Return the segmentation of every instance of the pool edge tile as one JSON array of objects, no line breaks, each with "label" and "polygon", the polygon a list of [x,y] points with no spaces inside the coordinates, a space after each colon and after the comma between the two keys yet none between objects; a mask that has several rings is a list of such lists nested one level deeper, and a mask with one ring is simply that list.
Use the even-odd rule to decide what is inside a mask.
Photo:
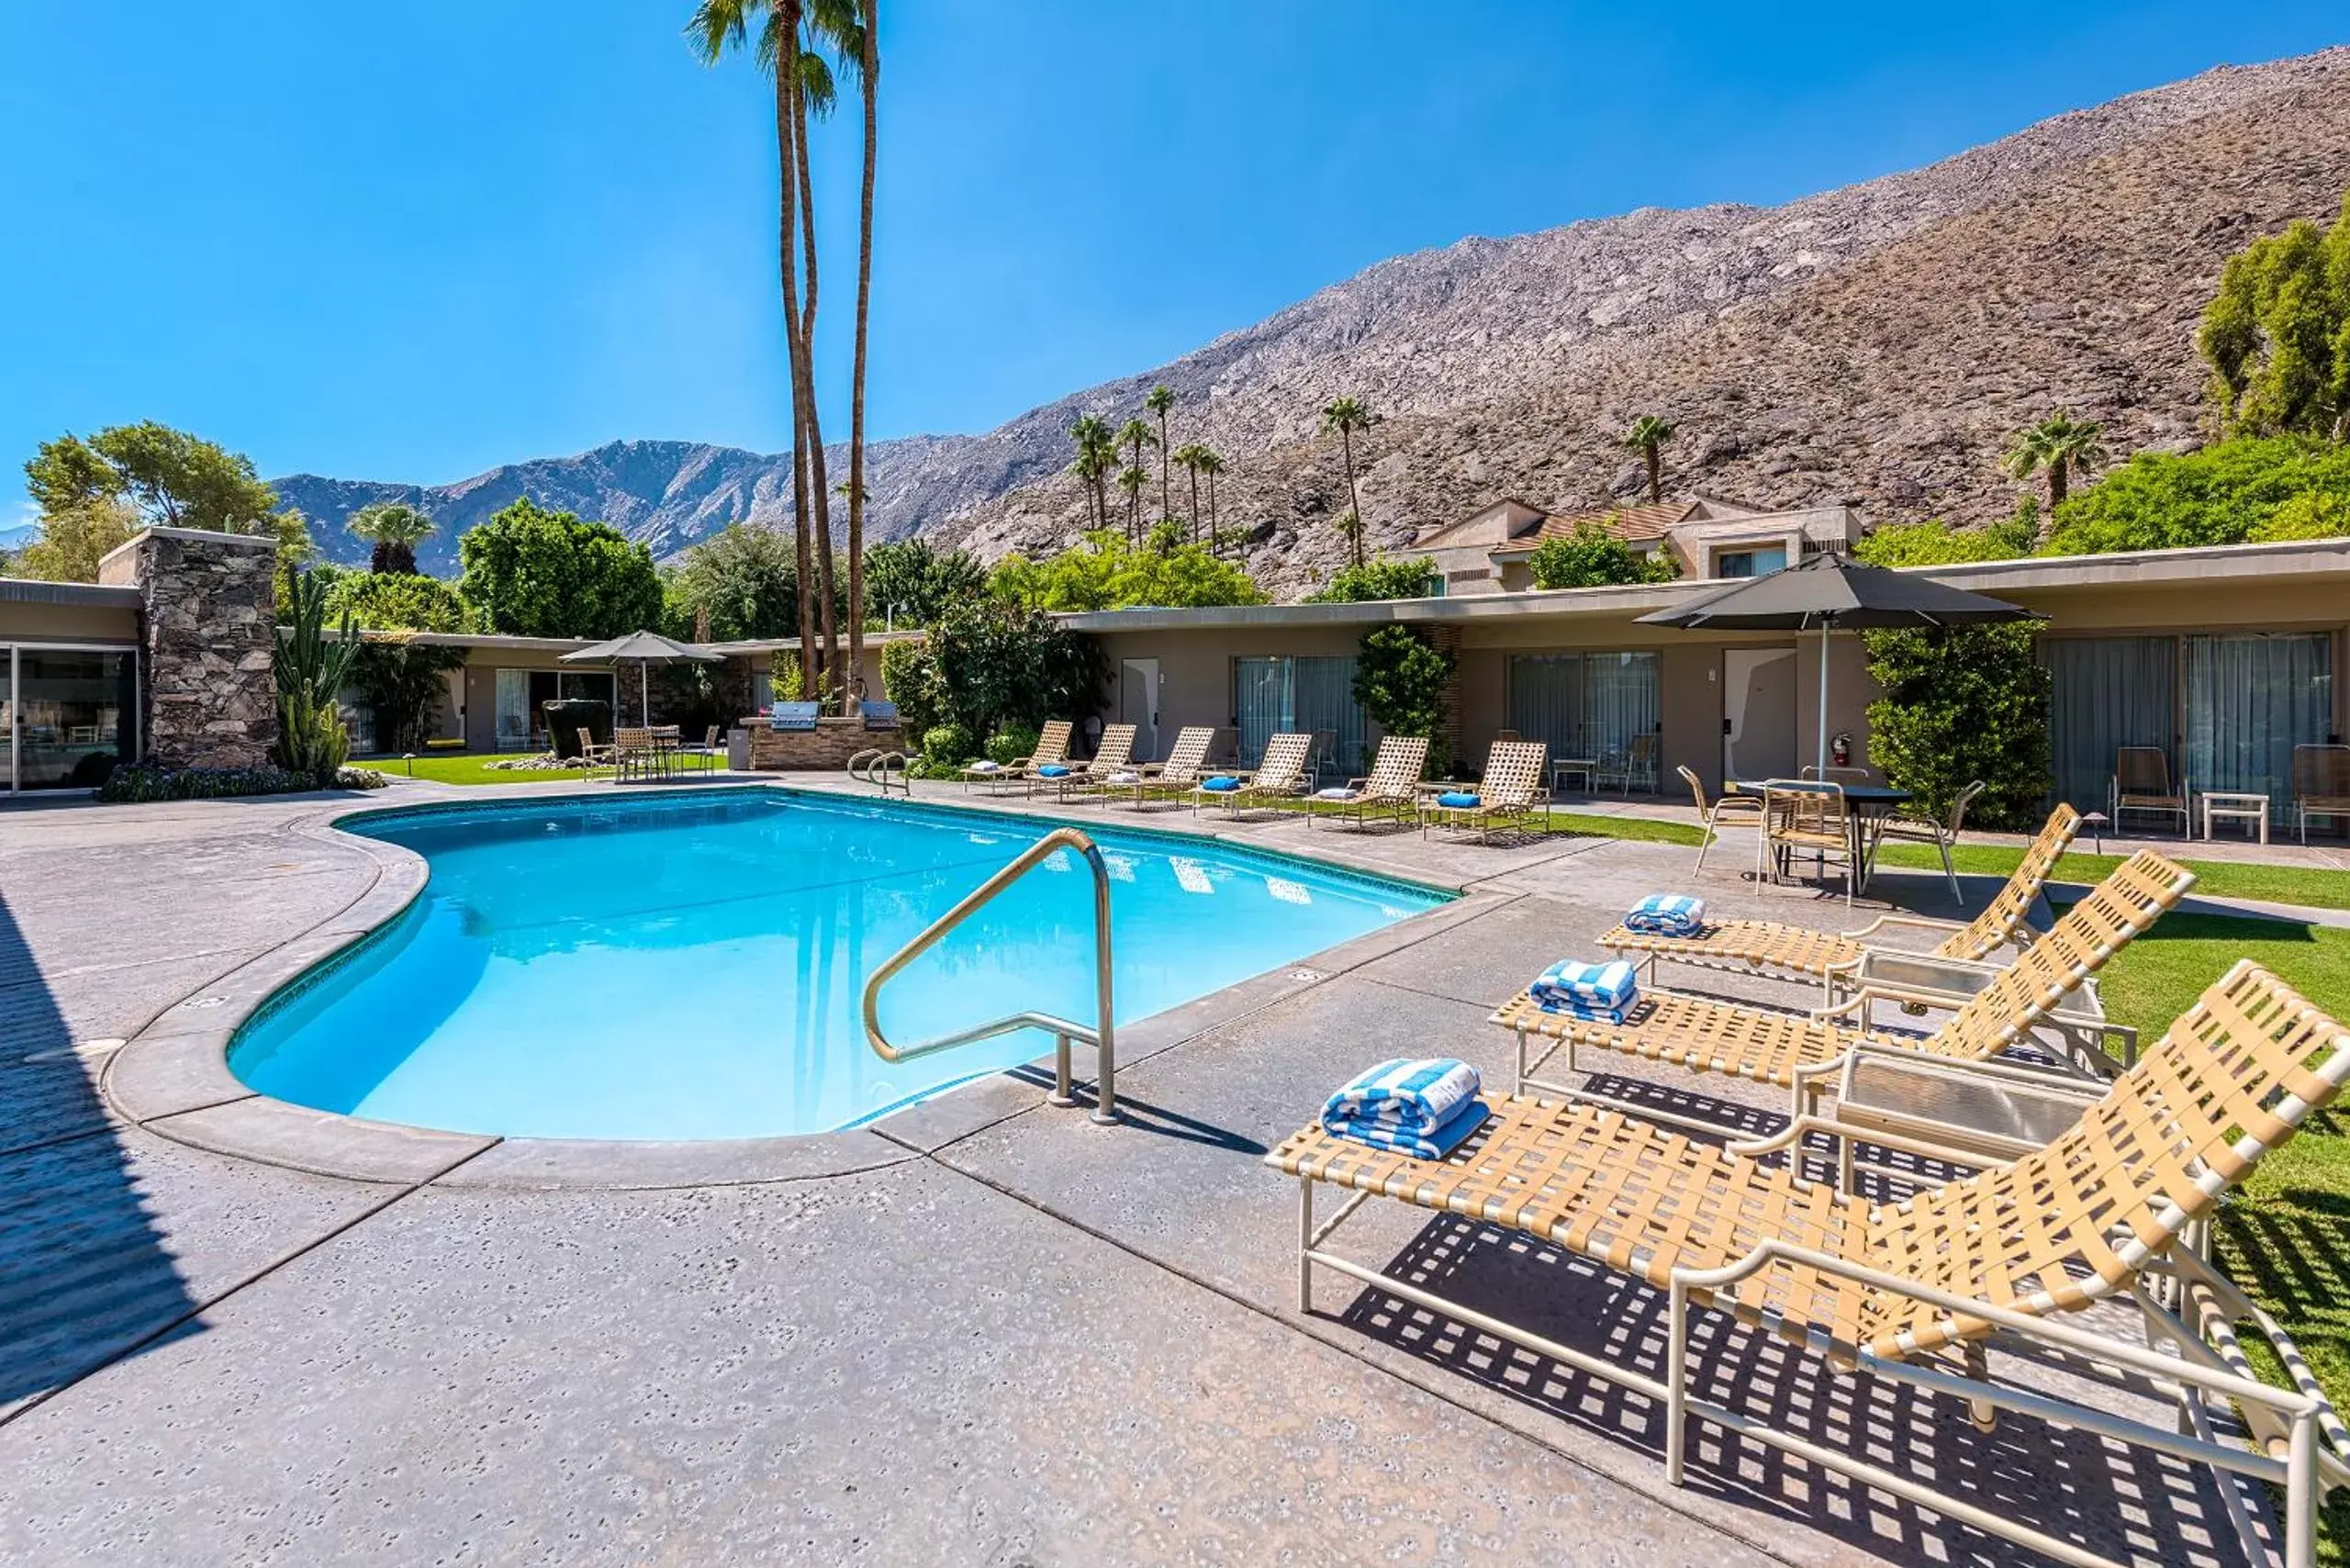
[{"label": "pool edge tile", "polygon": [[246,1098],[154,1118],[142,1124],[150,1132],[208,1151],[348,1180],[411,1184],[431,1181],[498,1142],[496,1137],[436,1131],[361,1119],[301,1107],[254,1093]]}]

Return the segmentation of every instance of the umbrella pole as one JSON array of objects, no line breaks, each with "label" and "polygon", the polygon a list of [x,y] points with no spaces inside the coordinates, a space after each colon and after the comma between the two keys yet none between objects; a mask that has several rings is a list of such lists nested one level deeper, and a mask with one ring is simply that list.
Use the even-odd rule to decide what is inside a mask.
[{"label": "umbrella pole", "polygon": [[1828,760],[1828,742],[1829,646],[1830,626],[1824,620],[1820,629],[1818,729],[1817,777],[1823,781],[1827,778]]}]

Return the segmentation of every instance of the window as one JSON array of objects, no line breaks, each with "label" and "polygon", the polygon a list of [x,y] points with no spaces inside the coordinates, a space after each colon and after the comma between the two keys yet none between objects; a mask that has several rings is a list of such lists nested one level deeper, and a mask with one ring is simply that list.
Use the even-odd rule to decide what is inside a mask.
[{"label": "window", "polygon": [[0,790],[95,788],[118,764],[138,756],[136,657],[128,650],[24,645],[0,649]]},{"label": "window", "polygon": [[1241,761],[1254,767],[1272,734],[1282,733],[1320,733],[1326,737],[1321,757],[1324,766],[1349,775],[1360,771],[1364,749],[1364,719],[1351,691],[1357,661],[1351,656],[1247,657],[1235,660],[1235,714]]},{"label": "window", "polygon": [[1628,756],[1634,735],[1656,733],[1662,726],[1657,654],[1628,651],[1513,656],[1508,666],[1508,725],[1528,739],[1547,742],[1553,759],[1574,758],[1595,761]]},{"label": "window", "polygon": [[1783,569],[1787,564],[1786,552],[1784,546],[1765,548],[1750,548],[1717,553],[1714,557],[1714,577],[1720,578],[1750,578]]}]

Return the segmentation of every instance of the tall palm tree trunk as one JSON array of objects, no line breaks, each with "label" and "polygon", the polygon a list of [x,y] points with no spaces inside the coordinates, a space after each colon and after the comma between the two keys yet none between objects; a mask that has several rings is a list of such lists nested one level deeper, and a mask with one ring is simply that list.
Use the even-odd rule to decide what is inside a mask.
[{"label": "tall palm tree trunk", "polygon": [[863,567],[865,493],[865,417],[878,129],[878,0],[863,0],[862,82],[864,125],[858,274],[854,345],[848,516],[849,589],[849,678],[852,684],[863,679],[865,587]]},{"label": "tall palm tree trunk", "polygon": [[1220,540],[1218,531],[1216,501],[1216,471],[1213,467],[1209,471],[1209,548],[1212,555],[1220,554]]},{"label": "tall palm tree trunk", "polygon": [[1342,425],[1340,430],[1351,510],[1354,518],[1354,527],[1352,531],[1352,555],[1354,566],[1360,568],[1364,565],[1363,545],[1364,521],[1361,513],[1351,452],[1350,431]]},{"label": "tall palm tree trunk", "polygon": [[[777,123],[781,183],[779,263],[793,410],[793,473],[797,617],[800,666],[803,677],[812,685],[811,660],[814,649],[810,502],[804,457],[807,435],[800,412],[804,406],[797,268],[796,100],[792,74],[779,57],[775,65]],[[797,39],[797,5],[788,10],[784,31]]]},{"label": "tall palm tree trunk", "polygon": [[1662,502],[1661,474],[1661,451],[1658,443],[1651,442],[1645,444],[1644,454],[1648,474],[1648,486],[1651,502]]},{"label": "tall palm tree trunk", "polygon": [[1192,543],[1196,546],[1200,542],[1199,471],[1195,465],[1187,465],[1190,478],[1191,498],[1191,515],[1190,519]]},{"label": "tall palm tree trunk", "polygon": [[2049,507],[2052,527],[2055,510],[2066,499],[2068,492],[2068,463],[2060,457],[2047,465],[2049,498]]},{"label": "tall palm tree trunk", "polygon": [[811,682],[811,697],[820,697],[839,684],[839,644],[835,605],[834,553],[830,526],[830,497],[813,370],[813,353],[818,301],[818,275],[815,218],[808,147],[809,111],[798,68],[799,34],[796,29],[789,36],[793,55],[790,68],[795,128],[794,171],[806,274],[800,328],[802,351],[800,371],[804,405],[805,456],[811,511],[822,641],[821,683]]},{"label": "tall palm tree trunk", "polygon": [[1171,514],[1169,497],[1169,474],[1170,454],[1168,440],[1168,415],[1162,409],[1158,415],[1159,432],[1161,509],[1161,521],[1167,520]]}]

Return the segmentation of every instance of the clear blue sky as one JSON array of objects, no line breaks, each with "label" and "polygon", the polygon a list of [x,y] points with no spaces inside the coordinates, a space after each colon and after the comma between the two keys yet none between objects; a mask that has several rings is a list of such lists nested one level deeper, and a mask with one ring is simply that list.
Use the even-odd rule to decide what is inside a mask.
[{"label": "clear blue sky", "polygon": [[[1,6],[0,264],[0,526],[21,509],[20,463],[45,436],[154,417],[250,452],[263,470],[434,482],[625,436],[706,439],[772,450],[789,443],[774,278],[775,175],[770,97],[746,63],[702,68],[680,38],[687,0],[412,0],[375,6],[12,0]],[[1078,386],[1160,362],[1394,252],[1656,205],[1778,201],[1943,156],[2054,113],[2231,62],[2252,62],[2350,39],[2338,0],[2042,4],[1607,6],[1533,0],[1451,7],[1360,0],[1181,0],[1107,6],[1053,0],[883,0],[883,165],[870,417],[875,435],[983,429]],[[844,434],[857,124],[851,106],[825,129],[829,435]]]}]

